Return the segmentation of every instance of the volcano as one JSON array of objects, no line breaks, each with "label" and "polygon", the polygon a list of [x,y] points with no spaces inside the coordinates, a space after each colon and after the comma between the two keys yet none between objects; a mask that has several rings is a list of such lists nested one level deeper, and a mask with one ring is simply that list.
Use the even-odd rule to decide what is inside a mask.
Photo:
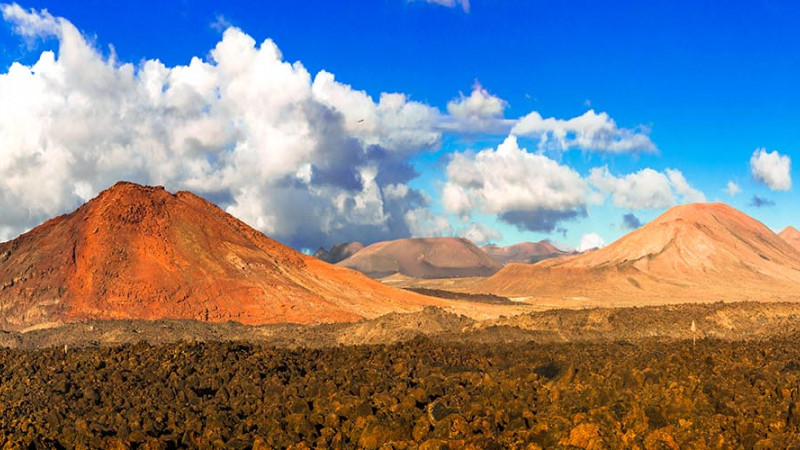
[{"label": "volcano", "polygon": [[319,248],[313,255],[315,257],[329,263],[334,264],[348,258],[364,248],[365,248],[365,245],[359,242],[346,242],[333,245],[330,250],[326,250],[324,247]]},{"label": "volcano", "polygon": [[267,237],[205,200],[189,192],[170,193],[160,187],[147,187],[121,181],[70,214],[54,218],[12,241],[0,243],[0,327],[11,329],[36,325],[98,319],[143,319],[178,318],[208,321],[236,321],[247,324],[288,322],[297,323],[318,323],[359,320],[391,312],[418,310],[427,305],[442,305],[442,301],[385,286],[349,269],[332,265],[295,251]]},{"label": "volcano", "polygon": [[482,250],[487,253],[490,257],[502,265],[513,263],[532,264],[543,260],[566,255],[567,253],[559,249],[547,240],[537,242],[523,242],[510,246],[502,247],[492,244],[483,246]]},{"label": "volcano", "polygon": [[800,251],[800,232],[795,228],[791,226],[787,226],[786,228],[779,233],[779,236],[791,245],[797,250]]},{"label": "volcano", "polygon": [[534,302],[552,300],[559,304],[631,305],[665,303],[754,300],[800,300],[800,252],[760,222],[725,204],[711,203],[682,205],[669,210],[655,220],[604,248],[577,256],[547,260],[534,265],[510,264],[490,278],[473,286],[471,290],[515,297],[523,297]]},{"label": "volcano", "polygon": [[370,245],[348,258],[340,262],[338,265],[358,270],[374,278],[381,278],[396,274],[417,278],[483,277],[493,274],[499,270],[501,266],[470,241],[463,238],[441,237],[437,238],[412,238],[381,242]]}]

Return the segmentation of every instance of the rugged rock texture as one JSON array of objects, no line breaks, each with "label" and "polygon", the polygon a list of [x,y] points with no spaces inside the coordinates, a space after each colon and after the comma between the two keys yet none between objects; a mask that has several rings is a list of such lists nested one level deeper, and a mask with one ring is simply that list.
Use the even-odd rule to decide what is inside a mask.
[{"label": "rugged rock texture", "polygon": [[779,236],[791,245],[797,250],[800,251],[800,232],[795,228],[791,226],[787,226],[786,228],[779,233]]},{"label": "rugged rock texture", "polygon": [[[719,303],[669,305],[627,308],[597,308],[574,310],[552,310],[523,314],[476,323],[470,330],[474,331],[501,328],[505,330],[524,330],[526,335],[538,342],[623,341],[635,341],[645,339],[674,340],[709,338],[731,340],[750,340],[800,334],[800,303],[773,303],[751,302]],[[498,335],[504,334],[498,329],[493,332]],[[696,324],[693,332],[692,323]]]},{"label": "rugged rock texture", "polygon": [[488,276],[498,271],[502,266],[467,239],[442,237],[443,238],[413,238],[375,243],[365,248],[349,258],[339,263],[339,265],[361,271],[371,277],[380,278],[399,274],[415,278],[436,278]]},{"label": "rugged rock texture", "polygon": [[140,344],[111,348],[88,348],[66,352],[59,348],[31,351],[0,349],[0,445],[10,444],[7,448],[393,448],[397,449],[602,448],[796,448],[800,423],[800,352],[797,335],[765,341],[729,342],[712,340],[656,342],[541,345],[530,343],[496,344],[443,344],[421,339],[395,345],[283,350],[242,343],[182,343],[155,346]]},{"label": "rugged rock texture", "polygon": [[492,244],[481,247],[488,255],[503,266],[509,263],[532,264],[547,259],[563,256],[569,253],[560,250],[547,240],[537,242],[525,242],[516,244],[511,246],[501,247]]},{"label": "rugged rock texture", "polygon": [[180,319],[138,320],[97,320],[85,322],[64,324],[57,327],[20,332],[0,332],[0,347],[27,349],[53,347],[62,348],[66,345],[69,349],[82,347],[115,346],[145,342],[156,344],[173,343],[183,341],[244,341],[290,348],[318,348],[340,345],[380,344],[407,341],[420,336],[429,336],[445,334],[455,336],[461,332],[467,332],[476,322],[468,317],[451,313],[437,307],[426,307],[422,311],[411,313],[392,313],[373,319],[350,323],[337,323],[313,325],[287,324],[274,324],[253,326],[232,322],[204,322]]},{"label": "rugged rock texture", "polygon": [[172,194],[161,188],[118,183],[72,213],[51,220],[12,241],[0,244],[0,327],[9,328],[93,319],[130,319],[186,318],[207,321],[237,321],[250,324],[285,322],[310,323],[353,321],[397,311],[419,310],[425,305],[442,305],[442,301],[387,287],[349,269],[333,266],[295,251],[265,236],[203,199],[188,192]]},{"label": "rugged rock texture", "polygon": [[[415,313],[394,313],[360,322],[312,325],[280,324],[248,326],[233,322],[213,323],[176,319],[146,320],[111,320],[64,324],[58,327],[21,332],[0,332],[0,347],[27,349],[122,345],[141,342],[161,344],[183,341],[245,341],[289,348],[321,348],[340,345],[383,344],[407,341],[424,335],[445,342],[505,343],[534,341],[541,343],[706,339],[714,338],[733,341],[761,339],[800,334],[800,303],[770,303],[742,302],[671,305],[629,308],[597,308],[574,310],[552,310],[523,313],[508,317],[479,321],[435,307],[428,307]],[[490,297],[470,300],[496,302],[496,298]],[[690,329],[694,321],[696,330]]]},{"label": "rugged rock texture", "polygon": [[510,264],[491,278],[468,287],[473,292],[485,292],[512,297],[528,297],[531,301],[553,302],[564,305],[573,301],[596,305],[628,305],[744,300],[770,301],[781,300],[800,301],[800,253],[766,226],[743,213],[722,203],[682,205],[671,209],[655,220],[602,249],[577,256],[544,261],[534,265]]},{"label": "rugged rock texture", "polygon": [[335,264],[343,260],[348,258],[364,248],[365,248],[364,244],[357,242],[347,242],[334,245],[329,251],[321,247],[315,252],[313,256],[326,262],[333,264]]}]

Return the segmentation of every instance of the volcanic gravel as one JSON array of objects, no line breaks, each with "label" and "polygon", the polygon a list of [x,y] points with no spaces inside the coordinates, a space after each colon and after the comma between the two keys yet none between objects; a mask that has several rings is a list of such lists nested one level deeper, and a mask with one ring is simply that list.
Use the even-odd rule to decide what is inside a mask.
[{"label": "volcanic gravel", "polygon": [[0,440],[12,448],[167,448],[190,447],[213,448],[545,448],[800,448],[800,349],[797,335],[752,342],[709,340],[627,342],[551,344],[457,344],[421,338],[391,345],[356,346],[290,350],[236,342],[214,343],[128,344],[116,347],[54,348],[36,350],[0,349]]},{"label": "volcanic gravel", "polygon": [[512,305],[516,304],[508,298],[491,294],[479,294],[459,293],[450,291],[425,288],[404,288],[406,290],[428,296],[449,299],[475,302],[499,305]]}]

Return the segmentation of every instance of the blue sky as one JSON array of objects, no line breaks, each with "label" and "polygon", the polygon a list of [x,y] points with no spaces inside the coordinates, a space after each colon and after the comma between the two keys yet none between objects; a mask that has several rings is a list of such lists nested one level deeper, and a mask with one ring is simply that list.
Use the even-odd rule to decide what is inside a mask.
[{"label": "blue sky", "polygon": [[[789,224],[800,225],[799,202],[791,185],[800,139],[795,131],[800,39],[794,2],[630,2],[572,2],[446,1],[377,0],[358,2],[217,2],[185,1],[143,7],[141,2],[24,2],[15,9],[6,4],[0,39],[0,151],[0,238],[9,238],[55,214],[68,211],[118,178],[199,192],[266,233],[301,249],[350,239],[373,240],[424,234],[467,235],[504,244],[548,238],[577,247],[583,235],[597,233],[608,243],[630,230],[620,226],[627,213],[646,223],[673,204],[702,199],[728,202],[777,230]],[[252,39],[256,51],[270,38],[280,51],[279,61],[302,63],[303,70],[292,74],[291,90],[269,75],[271,68],[231,61],[232,75],[211,54],[230,26]],[[200,85],[182,71],[166,77],[162,99],[141,100],[146,62],[158,60],[168,72],[189,64],[193,57],[214,67],[213,81]],[[68,117],[97,121],[97,110],[114,117],[105,129],[64,132]],[[382,93],[403,93],[402,103],[420,108],[385,115],[379,105]],[[565,122],[591,111],[608,114],[599,131]],[[207,103],[196,112],[186,98],[167,93],[182,82]],[[74,41],[94,50],[94,55],[77,52],[74,61],[64,55],[66,45]],[[545,120],[524,132],[514,124],[535,111]],[[224,90],[233,79],[247,80],[258,94]],[[555,145],[552,132],[566,127],[569,137],[584,136]],[[55,66],[35,68],[45,51],[54,51]],[[515,134],[517,145],[502,158],[497,147]],[[668,168],[679,172],[692,190],[682,192]],[[321,70],[334,76],[327,89],[315,82]],[[467,203],[442,198],[446,184]],[[100,64],[89,74],[112,73],[84,86],[93,63]],[[13,62],[27,69],[25,76],[9,77]],[[24,129],[36,133],[35,143],[14,135]],[[64,21],[74,26],[80,37],[64,32]],[[49,85],[54,73],[74,73]],[[735,196],[725,191],[731,181],[740,188]],[[367,93],[373,104],[368,110],[359,92]],[[130,63],[130,80],[118,74]],[[271,133],[261,133],[254,124],[266,124]],[[314,103],[298,113],[292,105]],[[158,127],[167,122],[181,133]],[[222,98],[204,97],[204,88]],[[476,92],[474,104],[464,101]]]}]

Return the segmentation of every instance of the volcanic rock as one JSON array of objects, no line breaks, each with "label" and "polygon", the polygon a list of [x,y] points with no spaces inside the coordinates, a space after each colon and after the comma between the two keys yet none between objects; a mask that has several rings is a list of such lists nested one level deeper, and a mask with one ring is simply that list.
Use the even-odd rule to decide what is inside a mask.
[{"label": "volcanic rock", "polygon": [[795,228],[791,226],[787,226],[786,228],[779,233],[779,236],[791,245],[797,250],[800,251],[800,232]]},{"label": "volcanic rock", "polygon": [[[9,448],[474,448],[797,448],[798,426],[797,374],[784,372],[787,363],[800,360],[797,333],[765,340],[700,340],[576,343],[543,345],[528,341],[503,344],[441,343],[424,338],[398,344],[287,350],[241,342],[184,342],[157,345],[139,344],[100,348],[81,348],[64,355],[59,349],[21,350],[0,349],[0,406],[0,447]],[[537,374],[530,369],[550,362],[575,369],[571,384]]]},{"label": "volcanic rock", "polygon": [[567,253],[557,248],[550,242],[546,240],[538,242],[523,242],[510,246],[502,247],[492,244],[481,247],[488,255],[493,259],[502,265],[513,263],[532,264],[544,260],[565,255]]},{"label": "volcanic rock", "polygon": [[749,300],[763,301],[800,300],[800,252],[778,236],[762,223],[731,207],[720,203],[684,205],[672,208],[652,222],[604,248],[577,256],[544,261],[534,265],[511,264],[490,278],[473,286],[471,290],[513,297],[527,297],[531,300],[544,299],[600,305],[636,305],[641,304]]},{"label": "volcanic rock", "polygon": [[322,247],[319,248],[312,256],[332,264],[335,264],[343,260],[348,258],[359,251],[365,248],[364,244],[357,242],[347,242],[334,245],[329,251]]},{"label": "volcanic rock", "polygon": [[418,278],[483,277],[491,275],[498,271],[501,265],[492,259],[469,240],[462,238],[439,237],[441,238],[412,238],[381,242],[370,245],[349,258],[339,263],[338,265],[358,270],[374,278],[381,278],[397,274]]},{"label": "volcanic rock", "polygon": [[141,319],[180,318],[219,322],[231,320],[249,324],[285,322],[308,323],[352,321],[398,311],[419,310],[422,306],[443,304],[437,300],[382,285],[346,268],[333,266],[295,251],[263,235],[202,198],[186,191],[171,194],[161,187],[146,187],[122,181],[70,214],[52,219],[12,241],[0,244],[0,328],[18,328],[91,319]]}]

